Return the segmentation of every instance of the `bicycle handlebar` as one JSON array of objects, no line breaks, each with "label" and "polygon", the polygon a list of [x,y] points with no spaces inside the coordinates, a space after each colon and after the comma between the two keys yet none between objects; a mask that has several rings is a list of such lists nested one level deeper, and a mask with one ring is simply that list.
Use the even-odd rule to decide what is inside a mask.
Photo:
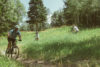
[{"label": "bicycle handlebar", "polygon": [[23,40],[19,40],[17,41],[21,41]]}]

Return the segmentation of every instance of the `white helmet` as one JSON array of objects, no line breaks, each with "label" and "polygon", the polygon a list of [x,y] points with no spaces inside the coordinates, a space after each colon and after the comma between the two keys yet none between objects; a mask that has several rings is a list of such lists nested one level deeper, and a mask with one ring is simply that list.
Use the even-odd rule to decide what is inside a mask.
[{"label": "white helmet", "polygon": [[19,29],[19,26],[17,25],[14,27]]}]

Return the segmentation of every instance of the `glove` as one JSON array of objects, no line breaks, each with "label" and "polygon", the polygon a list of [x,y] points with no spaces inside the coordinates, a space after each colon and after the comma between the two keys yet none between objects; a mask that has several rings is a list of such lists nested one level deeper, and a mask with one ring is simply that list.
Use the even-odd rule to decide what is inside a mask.
[{"label": "glove", "polygon": [[18,40],[21,41],[23,40]]}]

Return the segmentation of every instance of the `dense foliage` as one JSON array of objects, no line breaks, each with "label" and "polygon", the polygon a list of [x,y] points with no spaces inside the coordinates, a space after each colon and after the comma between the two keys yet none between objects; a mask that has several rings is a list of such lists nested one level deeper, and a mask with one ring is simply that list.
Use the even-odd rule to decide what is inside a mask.
[{"label": "dense foliage", "polygon": [[[99,6],[100,0],[64,0],[65,6],[63,10],[62,9],[62,13],[60,12],[59,14],[58,11],[54,12],[53,16],[52,17],[52,24],[50,25],[55,26],[60,26],[65,24],[69,25],[76,24],[82,27],[91,27],[89,28],[94,27],[100,26],[100,4]],[[62,19],[63,17],[63,22],[65,23],[62,23]]]},{"label": "dense foliage", "polygon": [[19,23],[17,22],[20,22],[22,19],[25,13],[24,7],[22,3],[21,4],[20,0],[0,0],[0,34],[7,31],[15,25]]},{"label": "dense foliage", "polygon": [[74,24],[72,23],[82,26],[87,27],[91,27],[100,26],[100,4],[99,6],[100,0],[65,0],[65,3],[64,14],[67,21],[67,24]]},{"label": "dense foliage", "polygon": [[64,11],[55,11],[52,16],[51,19],[51,25],[52,27],[56,27],[61,26],[67,24],[65,22],[64,15]]},{"label": "dense foliage", "polygon": [[44,23],[46,21],[47,17],[47,12],[46,8],[43,3],[42,0],[30,0],[29,7],[30,5],[28,13],[29,20],[27,21],[30,25],[30,29],[33,30],[33,24],[36,24],[36,29],[38,32],[38,29],[39,25],[43,26],[39,23]]}]

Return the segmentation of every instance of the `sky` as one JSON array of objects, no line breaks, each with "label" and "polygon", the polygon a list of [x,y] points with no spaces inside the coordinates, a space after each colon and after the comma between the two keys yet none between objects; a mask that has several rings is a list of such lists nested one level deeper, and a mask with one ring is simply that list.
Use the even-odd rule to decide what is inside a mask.
[{"label": "sky", "polygon": [[[44,5],[48,8],[49,8],[50,12],[53,13],[53,12],[63,8],[64,5],[63,0],[43,0]],[[28,11],[29,5],[28,4],[30,0],[20,0],[24,5],[26,9],[26,11]]]}]

